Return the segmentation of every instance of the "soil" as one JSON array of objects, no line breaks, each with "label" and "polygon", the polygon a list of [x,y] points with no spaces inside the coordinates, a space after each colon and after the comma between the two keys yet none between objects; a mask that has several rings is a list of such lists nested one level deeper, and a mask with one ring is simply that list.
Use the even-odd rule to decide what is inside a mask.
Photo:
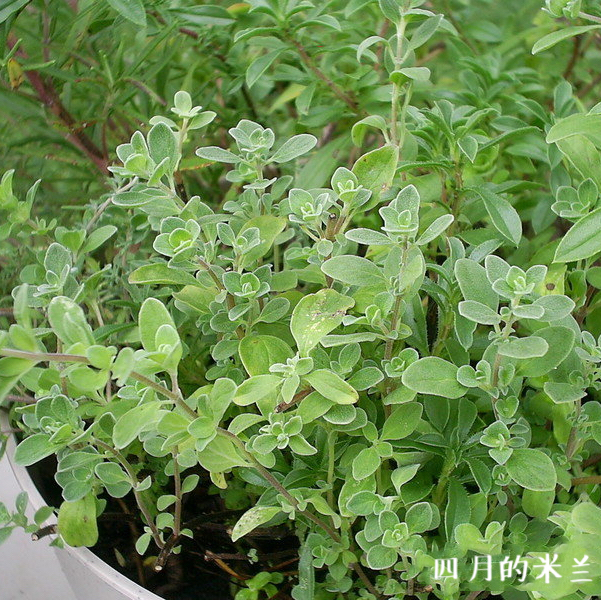
[{"label": "soil", "polygon": [[[260,528],[234,544],[231,540],[229,531],[242,511],[227,510],[220,497],[208,493],[209,480],[200,471],[201,482],[195,491],[187,496],[183,508],[183,526],[194,530],[194,539],[183,538],[181,554],[171,554],[161,572],[155,572],[156,552],[151,543],[146,556],[139,556],[135,549],[135,542],[143,527],[138,510],[131,494],[122,499],[106,498],[108,505],[98,521],[100,541],[90,550],[121,573],[166,600],[232,600],[237,590],[244,587],[244,581],[262,571],[278,571],[290,575],[296,574],[298,555],[298,540],[286,527]],[[57,465],[52,456],[30,469],[30,473],[42,496],[49,505],[58,507],[62,501],[59,488],[53,477]],[[278,592],[269,600],[292,600],[289,594],[292,584],[285,581]],[[256,562],[249,561],[248,552],[255,549]]]}]

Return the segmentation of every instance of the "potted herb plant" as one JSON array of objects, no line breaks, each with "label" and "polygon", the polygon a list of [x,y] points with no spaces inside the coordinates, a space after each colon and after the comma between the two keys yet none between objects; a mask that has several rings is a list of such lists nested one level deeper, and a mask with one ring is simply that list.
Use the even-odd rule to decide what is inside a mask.
[{"label": "potted herb plant", "polygon": [[[36,476],[56,514],[40,505],[32,523],[25,517],[23,496],[15,513],[0,505],[0,538],[19,525],[74,549],[57,551],[77,597],[115,598],[204,597],[244,600],[281,597],[297,600],[360,598],[471,600],[488,596],[583,600],[600,594],[601,536],[600,482],[601,405],[597,399],[601,345],[595,313],[599,287],[599,110],[580,111],[568,83],[555,88],[554,115],[538,101],[523,96],[520,116],[501,114],[502,101],[481,109],[472,91],[412,104],[432,75],[418,57],[439,32],[456,33],[452,23],[420,1],[377,4],[386,30],[356,47],[357,60],[365,56],[387,71],[390,108],[363,115],[364,107],[304,56],[306,69],[356,116],[350,135],[358,150],[349,164],[318,174],[322,140],[302,131],[283,136],[247,118],[229,130],[230,143],[196,148],[196,166],[218,173],[228,191],[219,199],[187,194],[183,157],[210,127],[217,114],[194,105],[189,92],[175,93],[171,116],[157,116],[116,150],[110,191],[73,226],[43,226],[30,217],[38,184],[20,201],[14,191],[11,171],[0,182],[0,209],[10,216],[3,234],[17,241],[40,235],[48,242],[21,269],[0,339],[0,397],[11,407],[2,429],[18,429],[7,457],[27,492],[32,487],[24,468],[44,464]],[[535,44],[535,54],[599,26],[573,2],[548,3],[550,12],[595,23],[551,33]],[[255,5],[256,12],[289,24],[307,5]],[[91,547],[154,591],[128,581],[85,548]],[[247,74],[253,84],[276,58],[266,54]],[[518,149],[527,160],[524,173],[510,170]],[[491,77],[483,85],[492,96],[505,85]],[[541,201],[539,187],[551,188],[555,201]],[[159,577],[183,573],[179,587]],[[210,578],[194,568],[209,562]],[[298,170],[314,168],[315,182]],[[523,146],[531,141],[540,151],[527,153]]]}]

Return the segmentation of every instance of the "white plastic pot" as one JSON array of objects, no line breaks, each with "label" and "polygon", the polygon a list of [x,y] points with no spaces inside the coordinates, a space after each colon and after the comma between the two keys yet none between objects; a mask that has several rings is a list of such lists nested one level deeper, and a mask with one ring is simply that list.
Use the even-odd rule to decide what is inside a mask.
[{"label": "white plastic pot", "polygon": [[[130,580],[101,560],[88,549],[66,547],[62,549],[50,547],[44,540],[34,542],[24,532],[15,530],[7,542],[0,545],[0,597],[4,600],[88,600],[161,600],[161,598]],[[38,509],[46,505],[25,468],[15,465],[12,459],[17,441],[12,437],[8,441],[5,457],[0,462],[0,499],[9,509],[13,507],[17,494],[22,491],[27,492],[29,499],[28,514],[32,515]],[[4,413],[0,411],[0,431],[9,429],[8,421]]]}]

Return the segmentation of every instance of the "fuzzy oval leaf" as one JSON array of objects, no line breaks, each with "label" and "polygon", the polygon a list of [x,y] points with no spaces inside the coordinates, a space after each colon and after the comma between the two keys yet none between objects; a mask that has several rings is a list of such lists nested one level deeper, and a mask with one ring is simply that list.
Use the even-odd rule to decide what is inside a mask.
[{"label": "fuzzy oval leaf", "polygon": [[456,399],[462,396],[467,392],[467,388],[457,382],[457,366],[443,359],[436,357],[425,357],[411,364],[405,371],[402,377],[402,383],[409,388],[417,393],[434,395],[452,399]]},{"label": "fuzzy oval leaf", "polygon": [[258,527],[269,521],[282,511],[279,507],[263,506],[254,506],[243,514],[234,526],[232,530],[231,537],[234,542],[246,535]]},{"label": "fuzzy oval leaf", "polygon": [[317,139],[315,136],[308,134],[299,134],[301,135],[296,135],[286,141],[274,154],[271,158],[271,160],[277,163],[282,163],[290,161],[312,150],[317,145]]},{"label": "fuzzy oval leaf", "polygon": [[135,284],[145,284],[178,285],[184,286],[186,285],[199,286],[199,283],[193,275],[181,269],[177,269],[169,267],[165,264],[159,263],[154,263],[141,266],[132,272],[129,276],[129,282]]},{"label": "fuzzy oval leaf", "polygon": [[534,336],[529,337],[514,339],[507,342],[499,347],[498,351],[501,355],[519,359],[524,359],[542,357],[547,353],[549,346],[546,340],[540,337]]},{"label": "fuzzy oval leaf", "polygon": [[423,406],[417,402],[410,402],[398,406],[387,419],[384,423],[380,437],[381,440],[399,440],[404,438],[411,434],[418,426],[423,410]]},{"label": "fuzzy oval leaf", "polygon": [[371,151],[359,158],[352,167],[352,171],[357,177],[359,184],[372,192],[372,198],[366,206],[366,208],[373,207],[379,200],[381,193],[389,189],[392,184],[396,171],[398,160],[398,148],[387,145],[381,148]]},{"label": "fuzzy oval leaf", "polygon": [[557,475],[551,458],[539,450],[531,448],[516,448],[509,459],[506,464],[507,472],[513,481],[524,488],[535,491],[550,491],[554,490],[557,483]]},{"label": "fuzzy oval leaf", "polygon": [[300,300],[294,309],[290,325],[291,331],[301,355],[305,355],[319,343],[321,339],[341,324],[346,311],[354,305],[354,300],[331,289],[323,289],[314,294],[306,296]]},{"label": "fuzzy oval leaf", "polygon": [[162,302],[155,298],[147,298],[142,305],[139,314],[139,327],[142,344],[145,350],[152,352],[156,350],[156,334],[159,328],[165,325],[170,325],[175,331],[175,324],[169,312]]},{"label": "fuzzy oval leaf", "polygon": [[98,539],[98,532],[96,516],[96,502],[93,494],[89,494],[74,502],[63,502],[60,507],[58,513],[58,531],[67,544],[74,547],[90,547],[95,545]]},{"label": "fuzzy oval leaf", "polygon": [[544,339],[547,343],[549,348],[545,355],[540,357],[526,359],[520,362],[517,368],[518,373],[523,376],[530,377],[539,377],[547,373],[558,366],[569,354],[574,344],[575,335],[572,329],[561,326],[553,326],[537,330],[536,336]]},{"label": "fuzzy oval leaf", "polygon": [[374,285],[384,282],[383,274],[380,268],[371,261],[362,257],[351,255],[344,255],[333,257],[322,264],[321,269],[326,275],[338,281],[351,285],[365,286],[370,285]]},{"label": "fuzzy oval leaf", "polygon": [[292,358],[294,354],[289,345],[281,339],[274,336],[266,335],[257,335],[255,336],[247,336],[240,341],[238,351],[243,364],[246,370],[251,377],[256,375],[269,374],[269,367],[276,363],[285,363],[288,358]]},{"label": "fuzzy oval leaf", "polygon": [[479,188],[476,191],[482,200],[485,208],[490,218],[493,225],[505,240],[518,247],[522,234],[522,224],[520,216],[512,205],[507,200],[485,188]]},{"label": "fuzzy oval leaf", "polygon": [[562,263],[571,262],[588,258],[600,252],[601,252],[601,236],[599,232],[601,228],[601,208],[598,208],[576,222],[561,240],[556,250],[554,261]]},{"label": "fuzzy oval leaf", "polygon": [[326,398],[338,404],[354,404],[358,399],[358,393],[354,388],[333,372],[326,369],[319,369],[304,377],[317,392]]}]

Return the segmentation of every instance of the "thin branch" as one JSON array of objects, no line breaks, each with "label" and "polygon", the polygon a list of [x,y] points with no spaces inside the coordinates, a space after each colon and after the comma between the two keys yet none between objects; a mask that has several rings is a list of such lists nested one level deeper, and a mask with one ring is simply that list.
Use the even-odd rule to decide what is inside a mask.
[{"label": "thin branch", "polygon": [[313,73],[329,87],[334,94],[348,106],[353,112],[357,113],[359,112],[359,108],[355,99],[348,94],[337,84],[328,77],[315,63],[302,44],[297,40],[293,38],[289,38],[289,41],[297,48],[300,57],[305,66],[310,69]]},{"label": "thin branch", "polygon": [[141,494],[137,489],[138,479],[131,465],[123,455],[123,454],[116,449],[102,441],[94,438],[93,443],[108,452],[114,455],[115,457],[127,473],[131,481],[133,493],[137,504],[151,530],[152,536],[158,548],[162,549],[164,545],[158,529],[146,504]]},{"label": "thin branch", "polygon": [[597,475],[595,476],[591,476],[579,477],[571,479],[572,486],[588,484],[601,484],[601,475]]},{"label": "thin branch", "polygon": [[[38,71],[26,70],[25,74],[41,102],[51,113],[55,115],[67,131],[63,135],[65,139],[85,154],[103,175],[108,174],[108,159],[96,145],[84,132],[77,128],[75,119],[63,104],[56,89],[50,80],[44,81]],[[24,59],[29,58],[26,52],[19,48],[15,54]],[[10,50],[15,46],[16,40],[12,37],[7,40],[7,44]]]}]

